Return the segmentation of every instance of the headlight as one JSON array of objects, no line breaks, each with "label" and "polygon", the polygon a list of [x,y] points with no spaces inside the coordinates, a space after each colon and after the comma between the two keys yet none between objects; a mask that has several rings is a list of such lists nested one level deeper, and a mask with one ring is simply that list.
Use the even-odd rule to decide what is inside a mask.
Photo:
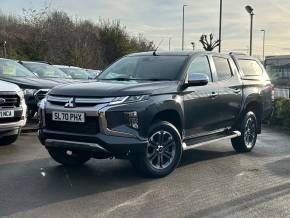
[{"label": "headlight", "polygon": [[25,96],[26,95],[35,95],[33,94],[37,91],[34,89],[25,89],[23,91]]},{"label": "headlight", "polygon": [[109,104],[110,105],[115,105],[125,103],[129,103],[138,102],[142,101],[147,100],[149,99],[149,95],[141,95],[137,96],[131,96],[117,97],[112,100]]}]

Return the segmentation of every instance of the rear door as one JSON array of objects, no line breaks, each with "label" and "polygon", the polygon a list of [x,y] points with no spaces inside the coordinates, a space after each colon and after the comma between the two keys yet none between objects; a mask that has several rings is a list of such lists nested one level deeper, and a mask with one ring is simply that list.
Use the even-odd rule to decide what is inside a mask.
[{"label": "rear door", "polygon": [[214,55],[211,57],[214,64],[215,71],[216,77],[215,75],[214,81],[218,86],[219,100],[216,105],[217,109],[217,114],[216,114],[218,122],[218,128],[224,128],[231,127],[234,123],[240,112],[242,103],[242,82],[236,66],[233,60],[229,56],[225,55]]}]

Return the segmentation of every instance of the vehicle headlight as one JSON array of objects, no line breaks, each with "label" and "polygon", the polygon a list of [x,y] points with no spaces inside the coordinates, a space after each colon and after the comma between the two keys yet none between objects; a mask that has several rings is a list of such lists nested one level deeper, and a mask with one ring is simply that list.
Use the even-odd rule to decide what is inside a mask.
[{"label": "vehicle headlight", "polygon": [[35,95],[33,94],[37,91],[34,89],[25,89],[23,91],[25,96],[26,95]]},{"label": "vehicle headlight", "polygon": [[147,100],[149,99],[149,95],[141,95],[137,96],[129,96],[117,97],[112,100],[109,104],[111,105],[115,105],[125,103],[129,103],[138,102],[142,101]]}]

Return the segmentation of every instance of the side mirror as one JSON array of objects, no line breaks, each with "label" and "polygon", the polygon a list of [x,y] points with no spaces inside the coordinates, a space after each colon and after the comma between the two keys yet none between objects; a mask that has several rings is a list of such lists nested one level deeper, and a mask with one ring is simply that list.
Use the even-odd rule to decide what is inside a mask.
[{"label": "side mirror", "polygon": [[188,83],[186,85],[187,87],[192,86],[204,86],[208,84],[209,82],[209,77],[207,75],[199,73],[192,73],[194,74],[189,74],[188,81]]}]

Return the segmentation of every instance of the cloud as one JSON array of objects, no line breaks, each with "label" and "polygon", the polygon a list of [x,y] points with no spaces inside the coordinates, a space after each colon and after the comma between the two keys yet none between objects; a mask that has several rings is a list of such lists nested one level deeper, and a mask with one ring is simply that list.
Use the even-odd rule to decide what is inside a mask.
[{"label": "cloud", "polygon": [[[218,34],[219,10],[219,0],[205,0],[201,1],[181,0],[108,0],[51,0],[53,8],[66,11],[72,16],[89,19],[96,22],[101,18],[114,20],[115,19],[120,20],[122,24],[126,25],[129,33],[136,36],[140,33],[157,44],[163,39],[164,41],[161,46],[162,49],[168,49],[168,40],[171,36],[171,45],[172,49],[180,49],[181,41],[182,5],[187,3],[189,6],[185,8],[185,44],[187,49],[191,49],[190,42],[195,41],[199,50],[201,47],[198,42],[199,38],[202,33],[213,33],[217,38]],[[254,53],[260,55],[262,47],[262,34],[259,29],[266,29],[266,55],[277,54],[284,54],[289,52],[290,38],[290,0],[233,0],[231,1],[224,1],[223,13],[222,44],[224,50],[248,51],[249,42],[249,16],[243,7],[248,4],[252,5],[255,9],[254,24]],[[34,7],[41,7],[44,1],[36,0],[28,0],[32,3],[27,4],[27,0],[10,0],[1,3],[1,8],[4,13],[21,13],[21,9],[26,7],[30,4]]]}]

